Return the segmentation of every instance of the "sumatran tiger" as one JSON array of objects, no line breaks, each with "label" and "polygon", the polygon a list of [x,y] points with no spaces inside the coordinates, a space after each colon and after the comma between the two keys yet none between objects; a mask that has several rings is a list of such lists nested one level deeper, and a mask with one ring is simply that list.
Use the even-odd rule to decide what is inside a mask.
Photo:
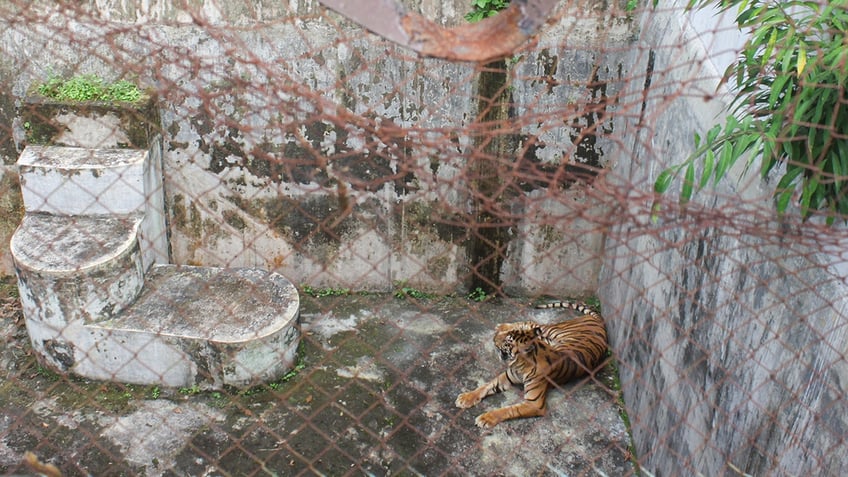
[{"label": "sumatran tiger", "polygon": [[546,395],[549,387],[554,384],[563,384],[572,379],[593,373],[605,360],[607,351],[607,336],[603,318],[583,303],[562,301],[537,306],[537,308],[572,308],[584,314],[577,318],[553,324],[541,324],[531,321],[497,324],[494,343],[503,360],[508,362],[507,370],[489,382],[472,391],[459,394],[455,403],[458,408],[470,408],[486,397],[503,391],[510,385],[524,385],[524,402],[486,412],[475,418],[476,425],[483,428],[490,428],[505,420],[544,415]]}]

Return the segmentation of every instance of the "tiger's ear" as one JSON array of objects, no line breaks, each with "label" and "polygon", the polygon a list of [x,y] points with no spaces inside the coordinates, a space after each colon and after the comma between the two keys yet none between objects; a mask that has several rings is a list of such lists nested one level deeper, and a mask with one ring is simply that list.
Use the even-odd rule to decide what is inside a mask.
[{"label": "tiger's ear", "polygon": [[533,328],[533,332],[534,336],[538,337],[542,335],[542,329],[540,326],[536,326]]}]

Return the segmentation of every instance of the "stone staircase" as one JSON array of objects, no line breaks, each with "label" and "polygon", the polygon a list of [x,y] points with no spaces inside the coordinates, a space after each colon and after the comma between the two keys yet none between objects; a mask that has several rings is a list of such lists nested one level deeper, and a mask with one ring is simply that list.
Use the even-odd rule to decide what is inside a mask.
[{"label": "stone staircase", "polygon": [[220,388],[226,385],[242,387],[277,378],[294,368],[299,340],[299,296],[294,286],[284,276],[259,269],[232,269],[168,265],[168,243],[162,179],[162,139],[157,134],[146,149],[131,149],[27,145],[18,161],[26,214],[9,244],[15,262],[24,316],[31,342],[40,362],[54,370],[94,379],[173,387],[196,386],[202,389]]}]

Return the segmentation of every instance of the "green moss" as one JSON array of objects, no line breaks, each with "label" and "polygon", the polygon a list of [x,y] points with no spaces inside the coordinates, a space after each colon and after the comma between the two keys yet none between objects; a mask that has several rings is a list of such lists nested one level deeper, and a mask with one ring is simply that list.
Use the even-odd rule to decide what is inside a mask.
[{"label": "green moss", "polygon": [[350,294],[351,290],[347,288],[315,288],[309,285],[304,285],[301,290],[301,292],[317,298],[327,297],[332,296],[345,296]]},{"label": "green moss", "polygon": [[61,101],[70,101],[83,102],[92,101],[138,103],[147,99],[147,95],[135,84],[124,79],[113,83],[108,83],[96,75],[86,74],[65,79],[57,76],[51,75],[46,81],[35,86],[34,91],[43,97]]}]

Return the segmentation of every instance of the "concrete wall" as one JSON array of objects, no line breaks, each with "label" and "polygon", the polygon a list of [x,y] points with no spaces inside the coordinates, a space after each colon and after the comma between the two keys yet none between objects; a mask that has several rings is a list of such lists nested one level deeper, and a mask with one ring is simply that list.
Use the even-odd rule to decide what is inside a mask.
[{"label": "concrete wall", "polygon": [[[727,23],[705,14],[692,15],[666,6],[644,16],[641,37],[628,62],[636,76],[622,96],[640,107],[618,118],[615,127],[624,139],[609,158],[617,165],[609,171],[607,188],[629,191],[614,210],[629,219],[611,227],[607,240],[599,294],[610,321],[611,342],[620,362],[620,373],[638,457],[643,467],[654,475],[844,475],[848,469],[845,437],[848,433],[848,360],[848,294],[843,274],[834,272],[845,258],[821,253],[844,241],[844,228],[826,229],[813,222],[802,223],[795,213],[778,221],[770,198],[776,177],[764,181],[738,167],[714,190],[701,191],[687,211],[674,208],[674,192],[657,222],[650,221],[651,185],[664,168],[682,161],[691,152],[693,132],[707,131],[720,117],[727,95],[715,88],[739,37]],[[713,29],[728,36],[700,35]]]},{"label": "concrete wall", "polygon": [[[329,15],[315,2],[194,2],[191,12],[176,6],[179,2],[81,2],[90,13],[44,1],[5,16],[0,45],[9,67],[0,80],[14,100],[51,70],[58,73],[95,72],[108,78],[135,77],[157,90],[162,101],[166,188],[173,258],[176,263],[233,266],[261,266],[283,273],[299,284],[384,290],[399,281],[437,292],[465,291],[472,282],[475,242],[481,242],[481,231],[467,225],[477,219],[472,167],[481,150],[474,128],[479,113],[479,70],[473,65],[419,59]],[[500,151],[509,163],[530,139],[535,142],[521,158],[532,166],[556,167],[569,161],[603,166],[614,103],[609,101],[626,70],[620,59],[632,35],[632,23],[619,7],[598,1],[564,8],[563,18],[501,75],[513,105],[506,120],[556,104],[564,113],[521,125],[510,150]],[[495,199],[505,230],[492,280],[513,293],[591,293],[596,286],[603,232],[580,214],[586,207],[604,209],[589,187],[560,188],[543,184],[522,184]],[[468,9],[465,1],[408,2],[408,6],[447,24],[457,24]],[[588,139],[580,131],[598,128]]]}]

